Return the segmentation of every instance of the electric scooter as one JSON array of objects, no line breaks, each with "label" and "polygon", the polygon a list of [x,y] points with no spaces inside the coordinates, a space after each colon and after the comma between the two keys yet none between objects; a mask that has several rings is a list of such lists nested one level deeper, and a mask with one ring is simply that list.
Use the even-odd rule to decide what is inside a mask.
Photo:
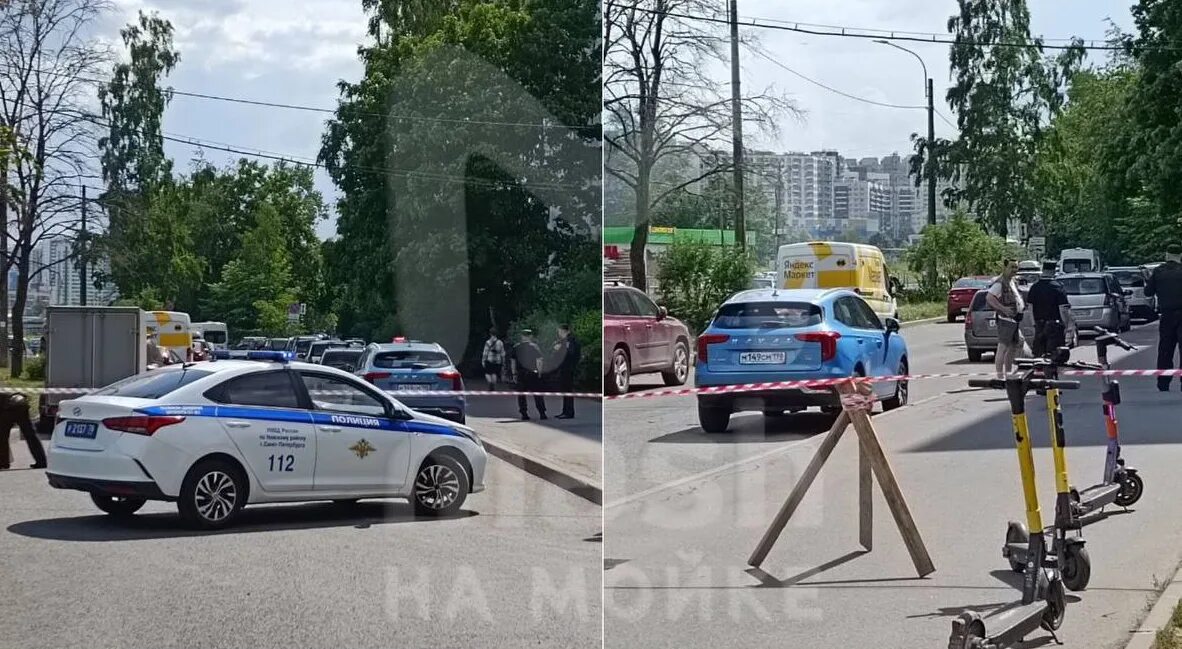
[{"label": "electric scooter", "polygon": [[[1064,584],[1070,591],[1084,590],[1090,580],[1090,559],[1084,546],[1085,540],[1078,535],[1081,525],[1076,515],[1065,459],[1066,438],[1063,421],[1059,388],[1053,386],[1038,391],[1046,396],[1052,452],[1055,468],[1056,500],[1054,527],[1033,536],[1048,536],[1051,540],[1050,552],[1043,558],[1051,565],[1057,568]],[[1041,527],[1028,527],[1017,521],[1010,521],[1001,555],[1008,559],[1012,570],[1022,574],[1028,564],[1030,531]],[[1019,369],[1053,383],[1058,382],[1058,368],[1069,365],[1070,349],[1061,347],[1047,357],[1036,359],[1017,359],[1015,363]],[[1072,537],[1067,536],[1068,529],[1078,533]]]},{"label": "electric scooter", "polygon": [[[1021,601],[988,617],[982,617],[979,613],[966,611],[953,620],[948,649],[998,649],[1015,646],[1040,627],[1053,634],[1060,628],[1065,617],[1066,603],[1064,585],[1055,562],[1047,562],[1046,535],[1036,534],[1027,538],[1026,558]],[[1006,390],[1010,405],[1027,518],[1029,529],[1044,529],[1038,498],[1029,425],[1026,413],[1025,399],[1030,390],[1044,390],[1057,395],[1058,389],[1078,389],[1079,382],[1054,380],[1039,377],[1035,368],[1003,379],[970,380],[969,386]],[[1055,454],[1056,474],[1065,476],[1062,454]],[[1056,507],[1057,513],[1067,508],[1066,502],[1059,502]]]},{"label": "electric scooter", "polygon": [[[1136,503],[1143,494],[1144,484],[1136,469],[1126,465],[1121,453],[1116,407],[1120,402],[1119,382],[1104,375],[1102,397],[1107,436],[1106,458],[1102,482],[1081,491],[1073,491],[1073,504],[1083,526],[1099,520],[1101,516],[1096,516],[1106,505],[1115,504],[1126,509]],[[1109,345],[1115,345],[1127,351],[1137,351],[1136,347],[1124,341],[1117,335],[1097,326],[1096,346],[1100,369],[1106,370],[1110,369],[1107,353]]]}]

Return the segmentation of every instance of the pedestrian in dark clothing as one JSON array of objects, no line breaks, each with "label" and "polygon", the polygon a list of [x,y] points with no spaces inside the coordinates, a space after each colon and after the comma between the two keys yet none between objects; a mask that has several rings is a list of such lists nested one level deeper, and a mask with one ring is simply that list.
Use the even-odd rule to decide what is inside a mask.
[{"label": "pedestrian in dark clothing", "polygon": [[29,408],[26,398],[20,394],[5,393],[0,395],[0,469],[8,469],[12,463],[11,452],[9,444],[10,433],[14,424],[18,426],[34,462],[31,468],[46,468],[46,454],[40,439],[36,435],[29,413]]},{"label": "pedestrian in dark clothing", "polygon": [[[542,374],[543,356],[541,350],[533,339],[533,332],[527,328],[521,332],[521,341],[514,347],[512,360],[514,372],[517,378],[517,386],[520,391],[532,392],[542,391]],[[541,420],[547,419],[545,399],[539,394],[534,396],[534,402]],[[518,395],[518,406],[522,420],[529,420],[527,401],[525,395]]]},{"label": "pedestrian in dark clothing", "polygon": [[1055,279],[1057,264],[1053,261],[1045,261],[1042,267],[1042,276],[1031,287],[1028,293],[1028,300],[1031,305],[1035,329],[1032,350],[1035,357],[1043,357],[1051,354],[1060,347],[1067,346],[1068,333],[1073,333],[1076,327],[1066,292],[1062,284]]},{"label": "pedestrian in dark clothing", "polygon": [[[554,348],[556,355],[560,392],[569,393],[574,391],[575,372],[581,356],[581,346],[577,340],[572,334],[569,325],[563,324],[558,327],[558,340],[555,344]],[[557,419],[570,419],[574,417],[574,398],[570,396],[563,396],[562,412],[558,415]]]},{"label": "pedestrian in dark clothing", "polygon": [[[1173,369],[1176,351],[1182,338],[1182,246],[1171,244],[1166,250],[1166,262],[1154,269],[1146,284],[1144,291],[1146,297],[1157,297],[1157,309],[1160,315],[1157,369]],[[1164,392],[1170,390],[1171,376],[1158,376],[1157,381],[1158,389]]]}]

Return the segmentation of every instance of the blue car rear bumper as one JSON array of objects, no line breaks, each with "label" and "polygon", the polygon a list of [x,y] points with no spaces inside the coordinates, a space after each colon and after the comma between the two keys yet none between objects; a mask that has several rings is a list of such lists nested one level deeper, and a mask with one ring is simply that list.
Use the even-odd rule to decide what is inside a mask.
[{"label": "blue car rear bumper", "polygon": [[[698,394],[700,405],[711,407],[725,407],[734,411],[749,410],[839,406],[840,402],[835,390],[830,387],[779,389],[713,394]],[[847,378],[852,374],[836,368],[805,372],[770,374],[766,372],[710,372],[698,365],[695,372],[695,387],[731,386],[755,383],[836,379]]]}]

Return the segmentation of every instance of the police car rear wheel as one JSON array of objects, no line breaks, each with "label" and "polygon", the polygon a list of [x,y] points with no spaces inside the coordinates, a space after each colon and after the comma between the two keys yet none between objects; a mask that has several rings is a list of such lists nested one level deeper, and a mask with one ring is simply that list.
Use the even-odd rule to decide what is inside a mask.
[{"label": "police car rear wheel", "polygon": [[146,499],[142,498],[104,494],[92,493],[91,498],[93,502],[99,509],[108,514],[117,517],[126,517],[130,516],[140,509],[146,503]]},{"label": "police car rear wheel", "polygon": [[228,526],[237,516],[244,504],[246,493],[245,481],[237,467],[223,460],[212,459],[202,462],[190,470],[182,485],[178,506],[181,515],[187,524],[198,529],[218,529]]},{"label": "police car rear wheel", "polygon": [[416,514],[437,517],[453,515],[459,511],[469,493],[470,485],[468,475],[459,462],[449,456],[439,456],[426,459],[416,475],[412,490],[411,500]]}]

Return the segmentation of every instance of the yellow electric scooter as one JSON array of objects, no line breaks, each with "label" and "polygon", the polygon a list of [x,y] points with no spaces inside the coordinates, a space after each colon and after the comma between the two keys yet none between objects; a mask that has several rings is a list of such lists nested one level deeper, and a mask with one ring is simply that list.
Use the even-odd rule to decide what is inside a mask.
[{"label": "yellow electric scooter", "polygon": [[[1061,626],[1065,616],[1066,603],[1062,569],[1063,559],[1070,556],[1078,560],[1083,548],[1066,539],[1066,530],[1074,527],[1063,447],[1062,415],[1058,408],[1058,391],[1062,389],[1079,389],[1079,382],[1042,378],[1038,364],[1042,361],[1033,361],[1026,370],[1003,379],[970,380],[969,386],[1006,390],[1010,405],[1026,511],[1027,529],[1044,530],[1038,498],[1031,441],[1025,402],[1027,394],[1032,390],[1047,393],[1052,425],[1052,444],[1058,492],[1054,525],[1043,533],[1026,536],[1024,577],[1021,601],[985,618],[976,612],[964,612],[953,621],[948,649],[998,649],[1015,646],[1040,627],[1053,634]],[[1050,560],[1047,545],[1048,535],[1058,560]],[[1022,524],[1011,522],[1011,529]]]}]

